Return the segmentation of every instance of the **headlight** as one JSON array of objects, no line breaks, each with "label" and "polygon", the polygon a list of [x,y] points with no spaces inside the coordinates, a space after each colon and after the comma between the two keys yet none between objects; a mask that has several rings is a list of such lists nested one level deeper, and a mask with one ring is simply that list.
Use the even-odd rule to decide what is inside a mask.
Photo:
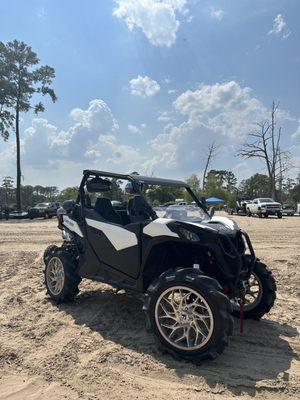
[{"label": "headlight", "polygon": [[63,228],[62,235],[62,236],[65,241],[70,241],[68,242],[72,241],[72,235],[64,229]]},{"label": "headlight", "polygon": [[193,232],[188,230],[184,228],[180,228],[180,233],[182,237],[190,241],[197,242],[199,242],[199,238],[198,235]]},{"label": "headlight", "polygon": [[262,205],[261,207],[262,209],[267,207],[265,206],[267,205]]}]

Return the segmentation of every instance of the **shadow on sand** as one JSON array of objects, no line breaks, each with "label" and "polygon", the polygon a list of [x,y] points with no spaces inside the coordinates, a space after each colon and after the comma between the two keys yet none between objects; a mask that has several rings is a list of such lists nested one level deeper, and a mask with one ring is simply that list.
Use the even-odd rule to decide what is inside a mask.
[{"label": "shadow on sand", "polygon": [[287,340],[281,337],[293,337],[297,336],[297,330],[290,325],[268,320],[254,321],[246,320],[245,325],[245,332],[241,336],[238,331],[238,320],[235,321],[235,331],[229,346],[222,355],[213,361],[206,361],[199,366],[186,362],[176,360],[169,356],[158,351],[152,335],[145,330],[145,317],[142,310],[142,301],[140,296],[121,292],[117,293],[110,289],[106,290],[84,292],[76,298],[75,303],[58,305],[60,309],[73,317],[76,324],[88,326],[91,330],[99,333],[104,339],[109,340],[140,353],[148,354],[173,370],[180,379],[187,375],[192,378],[199,377],[203,380],[212,388],[222,384],[235,395],[246,393],[252,397],[256,392],[266,387],[261,381],[268,380],[275,380],[289,381],[288,370],[295,355]]}]

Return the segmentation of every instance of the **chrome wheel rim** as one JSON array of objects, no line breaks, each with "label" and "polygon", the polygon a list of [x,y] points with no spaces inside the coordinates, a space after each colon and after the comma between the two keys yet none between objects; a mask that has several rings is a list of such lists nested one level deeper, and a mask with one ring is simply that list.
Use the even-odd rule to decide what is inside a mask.
[{"label": "chrome wheel rim", "polygon": [[212,335],[214,327],[214,318],[210,307],[202,295],[196,291],[188,287],[182,286],[175,286],[165,290],[159,297],[156,303],[155,310],[155,319],[158,330],[164,339],[173,346],[179,349],[190,351],[198,349],[204,346],[210,339]]},{"label": "chrome wheel rim", "polygon": [[[261,301],[262,295],[262,285],[260,280],[256,274],[252,273],[247,284],[245,295],[244,304],[244,311],[249,311],[256,307],[259,303]],[[236,299],[232,300],[234,309],[239,311],[240,306],[238,301]]]},{"label": "chrome wheel rim", "polygon": [[46,273],[46,275],[47,285],[50,291],[53,295],[59,295],[62,290],[64,285],[65,277],[64,268],[61,260],[57,257],[52,257],[47,266]]}]

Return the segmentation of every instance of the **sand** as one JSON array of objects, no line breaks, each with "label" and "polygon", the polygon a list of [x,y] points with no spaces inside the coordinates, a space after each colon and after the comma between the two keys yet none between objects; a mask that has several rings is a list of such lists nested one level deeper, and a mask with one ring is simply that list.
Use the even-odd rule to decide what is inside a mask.
[{"label": "sand", "polygon": [[80,286],[80,294],[74,303],[56,306],[46,297],[43,281],[43,269],[42,254],[48,244],[61,242],[61,236],[55,220],[37,220],[25,222],[0,222],[0,399],[18,400],[23,399],[45,400],[76,399],[208,399],[247,399],[251,397],[259,399],[300,399],[300,343],[298,334],[300,323],[300,217],[287,217],[282,220],[234,217],[242,228],[250,234],[258,257],[269,265],[277,281],[278,297],[273,310],[259,322],[246,321],[244,335],[239,334],[238,320],[235,320],[235,333],[226,351],[214,361],[208,361],[199,366],[174,360],[170,356],[162,354],[155,348],[153,337],[146,332],[141,296],[118,293],[108,286],[84,280]]}]

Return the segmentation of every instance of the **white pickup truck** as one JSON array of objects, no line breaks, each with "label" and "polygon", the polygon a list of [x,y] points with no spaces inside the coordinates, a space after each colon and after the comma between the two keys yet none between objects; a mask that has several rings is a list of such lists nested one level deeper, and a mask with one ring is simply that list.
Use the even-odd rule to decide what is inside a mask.
[{"label": "white pickup truck", "polygon": [[276,202],[271,198],[255,198],[251,203],[247,204],[247,215],[250,216],[253,214],[259,215],[257,216],[261,218],[266,216],[266,218],[270,215],[277,215],[278,218],[282,218],[282,206],[280,203]]}]

